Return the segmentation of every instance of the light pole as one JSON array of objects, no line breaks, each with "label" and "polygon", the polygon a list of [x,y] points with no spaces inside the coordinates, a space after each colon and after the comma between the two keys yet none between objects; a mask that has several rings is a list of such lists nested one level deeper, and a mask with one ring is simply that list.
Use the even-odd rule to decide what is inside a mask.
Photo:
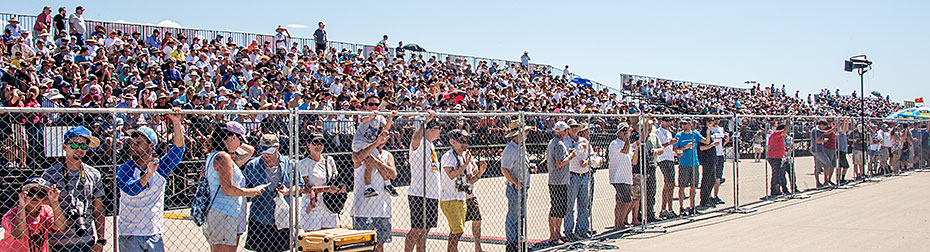
[{"label": "light pole", "polygon": [[[845,61],[844,71],[851,72],[855,69],[860,77],[860,134],[861,146],[863,150],[867,150],[866,139],[865,113],[864,78],[864,74],[870,70],[871,68],[872,61],[868,60],[866,55],[859,55],[851,57],[849,60]],[[861,162],[865,169],[869,168],[866,162],[866,155],[861,155]]]}]

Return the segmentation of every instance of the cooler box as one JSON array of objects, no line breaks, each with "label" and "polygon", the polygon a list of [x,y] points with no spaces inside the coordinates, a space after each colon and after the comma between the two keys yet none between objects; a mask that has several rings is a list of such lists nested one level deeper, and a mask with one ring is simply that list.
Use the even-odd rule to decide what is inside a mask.
[{"label": "cooler box", "polygon": [[352,230],[338,228],[334,229],[311,231],[300,231],[297,237],[298,241],[298,251],[305,252],[328,252],[369,251],[373,250],[376,240],[376,233],[371,230]]}]

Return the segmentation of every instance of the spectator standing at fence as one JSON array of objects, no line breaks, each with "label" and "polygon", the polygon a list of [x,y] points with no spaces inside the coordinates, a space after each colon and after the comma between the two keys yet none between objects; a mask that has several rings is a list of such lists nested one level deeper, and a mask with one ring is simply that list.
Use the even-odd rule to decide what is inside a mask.
[{"label": "spectator standing at fence", "polygon": [[338,174],[335,161],[332,156],[324,156],[322,153],[326,141],[322,134],[316,133],[311,134],[307,145],[308,155],[298,163],[298,170],[304,185],[302,192],[303,196],[299,210],[300,220],[300,229],[309,231],[334,228],[337,226],[338,214],[328,209],[325,203],[327,199],[323,194],[324,192],[333,193],[343,192],[345,188],[332,185]]},{"label": "spectator standing at fence", "polygon": [[[826,135],[833,132],[828,130],[828,123],[824,119],[817,122],[815,127],[811,129],[810,135],[811,141],[811,152],[814,156],[814,172],[816,184],[818,188],[831,185],[831,178],[835,155],[835,147],[832,149],[825,148],[831,138],[836,137]],[[820,175],[824,174],[824,182],[821,184]],[[832,150],[833,152],[831,156],[828,152]]]},{"label": "spectator standing at fence", "polygon": [[262,193],[265,188],[246,188],[243,173],[239,166],[247,163],[254,152],[254,148],[244,143],[246,132],[246,128],[236,122],[228,122],[224,125],[219,126],[214,130],[211,139],[213,152],[208,155],[205,164],[205,176],[209,185],[209,193],[214,196],[209,208],[206,213],[202,231],[213,252],[233,252],[237,250],[240,235],[246,232],[246,208],[245,197],[255,197]]},{"label": "spectator standing at fence", "polygon": [[550,236],[547,242],[551,244],[560,244],[563,237],[560,230],[562,223],[562,218],[566,215],[567,201],[567,191],[570,178],[569,175],[569,170],[567,166],[570,160],[577,156],[577,152],[573,151],[570,152],[563,140],[567,137],[569,128],[568,124],[564,121],[560,121],[555,123],[553,130],[555,135],[548,143],[546,151],[546,161],[549,174],[549,180],[550,210],[548,219]]},{"label": "spectator standing at fence", "polygon": [[67,32],[66,27],[66,8],[61,6],[58,10],[58,14],[53,17],[54,33],[54,39],[58,39],[66,37]]},{"label": "spectator standing at fence", "polygon": [[3,238],[0,242],[0,251],[17,252],[49,252],[48,233],[66,228],[65,221],[59,202],[60,190],[44,179],[38,177],[26,180],[18,194],[18,204],[7,211],[2,217],[2,227],[5,231]]},{"label": "spectator standing at fence", "polygon": [[82,46],[84,45],[84,40],[86,39],[84,36],[86,32],[86,24],[83,15],[85,9],[81,6],[77,6],[75,9],[75,12],[70,15],[68,22],[70,26],[70,35],[75,38],[77,45]]},{"label": "spectator standing at fence", "polygon": [[76,126],[71,128],[64,134],[62,147],[66,153],[63,162],[56,163],[43,172],[42,177],[56,187],[61,189],[59,203],[66,220],[66,228],[49,234],[49,244],[52,251],[102,251],[103,247],[107,242],[105,238],[105,222],[104,207],[102,202],[105,192],[101,174],[96,168],[86,164],[82,161],[90,148],[97,148],[100,143],[99,139],[91,135],[90,131],[82,126]]},{"label": "spectator standing at fence", "polygon": [[633,207],[633,197],[632,193],[633,175],[633,165],[632,161],[636,148],[630,140],[631,134],[631,126],[625,122],[621,122],[618,126],[616,137],[608,146],[607,150],[609,181],[615,190],[614,224],[611,229],[616,230],[620,230],[626,228],[629,214]]},{"label": "spectator standing at fence", "polygon": [[715,119],[715,127],[711,128],[711,140],[719,142],[715,147],[716,154],[715,167],[715,172],[716,178],[713,190],[713,202],[715,205],[726,203],[718,197],[720,185],[725,181],[723,176],[723,172],[725,161],[725,149],[724,145],[730,141],[730,137],[721,125],[723,121],[720,119]]},{"label": "spectator standing at fence", "polygon": [[444,154],[441,159],[441,165],[443,173],[440,177],[441,194],[440,197],[440,207],[446,218],[451,231],[448,239],[447,252],[454,252],[458,251],[458,241],[464,233],[464,227],[466,207],[465,202],[467,194],[472,190],[467,181],[474,178],[474,172],[477,168],[474,162],[472,154],[468,149],[468,144],[471,137],[467,131],[460,129],[456,129],[448,132],[449,142],[451,149]]},{"label": "spectator standing at fence", "polygon": [[710,208],[715,206],[716,200],[711,198],[712,191],[717,179],[716,170],[716,147],[721,143],[714,139],[711,130],[716,127],[714,118],[705,118],[705,125],[699,131],[701,135],[706,135],[712,142],[706,144],[702,143],[699,148],[698,155],[699,161],[702,168],[701,174],[700,191],[700,199],[699,206],[705,208]]},{"label": "spectator standing at fence", "polygon": [[408,153],[411,177],[408,192],[408,200],[410,215],[411,229],[405,240],[405,251],[409,252],[415,249],[419,252],[425,252],[426,236],[431,228],[436,227],[440,194],[441,190],[440,181],[442,174],[440,170],[440,161],[435,149],[433,142],[437,140],[443,128],[441,123],[434,120],[435,112],[429,110],[429,116],[416,129],[411,137]]},{"label": "spectator standing at fence", "polygon": [[[290,246],[289,228],[278,229],[275,224],[275,219],[282,216],[274,216],[276,203],[274,199],[280,194],[284,195],[286,203],[290,201],[291,172],[294,172],[296,163],[287,156],[280,154],[279,137],[274,134],[266,133],[260,137],[258,150],[261,155],[253,159],[244,166],[243,171],[246,187],[258,187],[267,186],[267,190],[252,198],[249,210],[248,227],[245,248],[256,251],[274,252],[287,250]],[[294,184],[303,187],[303,181],[295,181]]]},{"label": "spectator standing at fence", "polygon": [[854,180],[860,180],[864,175],[864,165],[868,162],[865,160],[868,143],[864,140],[869,138],[865,135],[864,135],[862,131],[862,127],[858,125],[851,125],[853,130],[848,133],[848,142],[852,155],[851,159],[853,164]]},{"label": "spectator standing at fence", "polygon": [[662,118],[660,126],[656,131],[655,134],[663,150],[657,157],[658,165],[660,170],[663,175],[663,181],[662,198],[660,216],[662,218],[672,218],[676,217],[672,207],[673,201],[673,195],[675,183],[675,152],[672,147],[679,139],[674,138],[670,130],[672,122],[672,118]]},{"label": "spectator standing at fence", "polygon": [[[380,98],[374,95],[370,95],[364,99],[365,104],[363,104],[365,110],[376,114],[361,117],[352,140],[352,148],[353,154],[358,153],[363,149],[375,145],[375,140],[382,134],[390,130],[393,124],[393,119],[397,112],[393,111],[391,116],[387,117],[380,115],[378,111],[381,107],[381,103]],[[364,197],[371,197],[377,196],[378,192],[371,186],[371,173],[374,168],[365,166],[365,181]],[[393,196],[398,196],[396,191],[389,180],[383,180],[383,190]],[[375,150],[370,152],[370,155],[376,157],[380,155],[379,151]],[[364,161],[363,157],[357,157],[359,159]]]},{"label": "spectator standing at fence", "polygon": [[653,129],[654,120],[647,119],[644,125],[643,131],[644,139],[640,150],[646,158],[637,164],[644,169],[646,185],[646,190],[645,194],[646,200],[646,210],[647,220],[650,222],[658,221],[655,214],[654,207],[657,188],[656,187],[656,178],[657,156],[664,154],[665,150],[656,134],[658,132]]},{"label": "spectator standing at fence", "polygon": [[[354,156],[362,159],[353,161],[354,201],[350,214],[353,219],[353,228],[359,230],[375,230],[377,237],[374,252],[384,252],[384,244],[392,242],[392,228],[391,219],[392,215],[391,196],[386,194],[380,194],[374,197],[364,197],[363,192],[365,173],[365,168],[358,165],[364,163],[364,167],[373,167],[370,176],[379,179],[374,180],[375,185],[379,185],[379,181],[389,181],[397,176],[395,160],[393,154],[383,149],[388,141],[389,134],[383,133],[376,139],[375,144],[361,150],[359,155]],[[369,156],[372,151],[378,151],[379,155],[375,157]],[[374,188],[384,188],[382,185]]]},{"label": "spectator standing at fence", "polygon": [[324,29],[325,27],[325,23],[321,21],[322,22],[318,22],[318,29],[315,30],[313,36],[315,44],[315,48],[316,54],[320,54],[326,50],[326,46],[328,41],[327,33]]},{"label": "spectator standing at fence", "polygon": [[[591,152],[588,139],[579,135],[587,131],[587,125],[579,123],[572,119],[568,123],[569,126],[568,135],[564,141],[569,142],[578,153],[569,163],[570,180],[567,190],[567,209],[563,221],[564,235],[567,239],[572,240],[587,238],[590,226],[590,193],[591,171],[588,158]],[[577,205],[577,218],[575,218],[575,211]]]},{"label": "spectator standing at fence", "polygon": [[849,125],[843,121],[839,121],[836,125],[837,128],[835,133],[836,137],[836,155],[837,163],[836,182],[839,186],[847,183],[846,176],[847,171],[849,167],[849,163],[847,157],[847,153],[849,153],[849,148],[848,135]]},{"label": "spectator standing at fence", "polygon": [[185,150],[185,138],[181,114],[174,113],[167,115],[173,125],[172,146],[161,158],[152,157],[159,142],[157,133],[146,125],[128,132],[129,136],[128,145],[131,159],[117,168],[117,180],[120,191],[120,197],[119,206],[121,215],[118,223],[120,251],[133,252],[152,252],[165,251],[163,240],[161,236],[164,231],[163,213],[164,209],[165,186],[168,177],[183,157]]},{"label": "spectator standing at fence", "polygon": [[886,123],[882,123],[879,130],[877,131],[880,141],[879,165],[878,170],[882,173],[889,171],[891,166],[890,161],[892,153],[891,149],[893,142],[891,131]]},{"label": "spectator standing at fence", "polygon": [[788,166],[784,159],[786,152],[786,145],[785,132],[790,129],[787,124],[779,124],[773,132],[769,136],[767,141],[768,145],[766,155],[766,159],[772,170],[772,177],[770,183],[770,188],[769,197],[775,197],[789,193],[787,186],[786,174]]},{"label": "spectator standing at fence", "polygon": [[32,29],[33,30],[32,34],[36,34],[36,35],[44,33],[51,31],[52,25],[51,6],[44,6],[42,11],[38,16],[37,14],[36,20]]},{"label": "spectator standing at fence", "polygon": [[505,243],[507,252],[520,251],[523,237],[523,220],[526,209],[526,205],[524,197],[530,183],[530,174],[533,169],[531,169],[528,156],[524,155],[524,151],[521,147],[526,138],[525,135],[531,130],[536,129],[531,126],[520,127],[519,121],[515,120],[510,123],[509,132],[503,137],[509,140],[507,144],[501,153],[501,173],[506,180],[505,185],[505,195],[507,199],[507,211],[505,219]]},{"label": "spectator standing at fence", "polygon": [[[678,184],[679,188],[678,200],[680,208],[679,215],[690,215],[696,213],[695,206],[695,199],[696,187],[698,183],[699,171],[696,167],[700,166],[700,161],[697,157],[697,147],[701,144],[709,144],[709,138],[706,138],[697,131],[692,129],[693,122],[688,119],[684,119],[679,123],[682,129],[674,136],[678,140],[675,144],[674,150],[681,153],[679,160]],[[685,188],[689,188],[689,195],[690,207],[684,209]]]}]

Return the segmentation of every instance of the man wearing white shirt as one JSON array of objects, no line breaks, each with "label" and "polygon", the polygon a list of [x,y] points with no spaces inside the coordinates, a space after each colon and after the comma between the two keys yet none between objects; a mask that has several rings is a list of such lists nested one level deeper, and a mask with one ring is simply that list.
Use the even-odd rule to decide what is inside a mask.
[{"label": "man wearing white shirt", "polygon": [[466,131],[459,129],[451,131],[448,135],[451,149],[442,156],[441,163],[443,173],[440,177],[441,194],[440,197],[440,208],[445,216],[449,225],[451,232],[448,239],[447,247],[447,251],[452,252],[458,251],[458,242],[464,232],[464,227],[466,207],[465,204],[466,194],[471,191],[470,185],[465,182],[473,178],[474,163],[471,152],[467,149],[470,136]]},{"label": "man wearing white shirt", "polygon": [[[353,194],[354,202],[350,214],[353,218],[353,228],[357,230],[376,230],[377,240],[374,248],[375,252],[383,251],[384,244],[392,241],[391,226],[391,197],[387,192],[379,191],[378,196],[368,197],[363,196],[365,186],[364,181],[365,167],[373,167],[370,176],[378,179],[371,182],[379,186],[376,190],[383,190],[383,181],[393,179],[397,176],[393,155],[387,151],[382,150],[388,139],[388,134],[380,134],[373,144],[362,149],[358,155],[353,155],[354,172],[353,173],[354,183]],[[370,155],[377,150],[378,156]],[[318,135],[321,140],[322,135]]]},{"label": "man wearing white shirt", "polygon": [[716,160],[715,164],[716,168],[715,174],[717,176],[713,191],[713,197],[716,204],[724,204],[725,202],[718,197],[719,190],[719,186],[725,181],[723,177],[723,170],[725,161],[724,150],[724,145],[729,142],[730,138],[721,125],[720,127],[721,119],[716,119],[715,127],[711,128],[711,137],[710,135],[712,141],[717,141],[721,143],[715,146],[716,156]]},{"label": "man wearing white shirt", "polygon": [[663,176],[663,180],[662,201],[661,205],[660,218],[671,218],[675,217],[674,211],[672,211],[673,195],[675,183],[675,158],[673,149],[673,145],[678,141],[673,136],[670,130],[671,124],[671,118],[661,118],[661,127],[658,128],[655,133],[664,151],[657,157],[658,165]]},{"label": "man wearing white shirt", "polygon": [[632,158],[636,153],[636,149],[632,143],[628,143],[630,139],[631,129],[627,123],[623,122],[618,127],[617,138],[610,143],[607,150],[608,162],[609,181],[616,191],[615,197],[614,220],[613,230],[620,230],[626,228],[627,218],[633,207],[632,191],[631,187],[633,183]]},{"label": "man wearing white shirt", "polygon": [[886,167],[890,167],[890,164],[888,162],[891,156],[891,148],[893,144],[893,140],[891,136],[891,130],[889,129],[887,124],[882,124],[880,129],[877,134],[880,136],[881,140],[880,158],[879,169],[880,171]]},{"label": "man wearing white shirt", "polygon": [[440,163],[433,144],[438,139],[443,127],[439,122],[433,121],[436,113],[430,110],[427,118],[413,133],[408,154],[410,165],[410,185],[408,189],[408,205],[410,213],[411,230],[407,235],[404,248],[405,252],[410,252],[415,249],[419,252],[425,252],[425,238],[431,228],[436,227],[438,215],[438,209],[440,194],[440,178],[442,174],[440,170]]},{"label": "man wearing white shirt", "polygon": [[[590,210],[590,194],[591,170],[588,165],[589,163],[590,147],[588,139],[578,135],[587,130],[587,126],[579,123],[572,119],[568,121],[569,128],[568,135],[563,141],[570,150],[576,150],[578,155],[569,162],[570,181],[568,188],[568,205],[563,222],[564,235],[567,239],[572,240],[584,238],[588,237]],[[577,220],[575,217],[575,208],[577,205]]]}]

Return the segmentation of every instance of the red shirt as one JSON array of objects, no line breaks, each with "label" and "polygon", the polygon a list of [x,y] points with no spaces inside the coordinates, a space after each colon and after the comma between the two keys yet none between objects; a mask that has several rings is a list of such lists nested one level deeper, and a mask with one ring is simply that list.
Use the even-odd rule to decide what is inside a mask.
[{"label": "red shirt", "polygon": [[784,136],[783,135],[783,130],[776,130],[769,136],[768,141],[768,150],[766,156],[768,158],[779,158],[779,159],[784,157],[786,152]]},{"label": "red shirt", "polygon": [[827,149],[836,150],[837,148],[837,141],[836,136],[834,132],[827,132],[822,135],[825,139],[826,137],[826,141],[824,144],[824,148]]},{"label": "red shirt", "polygon": [[49,252],[48,235],[54,222],[54,214],[51,206],[44,205],[40,205],[39,213],[36,218],[27,218],[27,227],[26,236],[19,239],[14,239],[10,233],[14,226],[13,220],[16,217],[19,206],[14,207],[2,216],[2,226],[5,231],[4,237],[0,242],[0,251],[17,252]]}]

